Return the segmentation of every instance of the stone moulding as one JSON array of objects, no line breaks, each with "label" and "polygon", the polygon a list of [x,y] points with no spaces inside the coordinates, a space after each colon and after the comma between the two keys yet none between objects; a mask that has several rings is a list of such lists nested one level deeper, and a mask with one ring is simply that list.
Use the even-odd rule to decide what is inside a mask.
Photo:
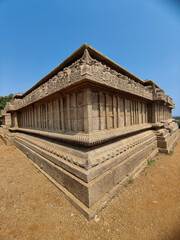
[{"label": "stone moulding", "polygon": [[[102,197],[109,192],[114,191],[113,188],[117,189],[124,182],[126,178],[129,179],[127,173],[130,174],[134,170],[136,166],[144,157],[144,152],[148,151],[148,155],[151,155],[151,151],[157,153],[157,148],[156,138],[152,130],[146,133],[147,134],[141,133],[137,136],[131,137],[120,142],[112,143],[108,148],[113,150],[104,152],[104,148],[93,150],[89,150],[89,155],[88,163],[91,166],[86,167],[87,162],[85,156],[83,157],[84,163],[79,164],[77,157],[76,160],[71,157],[68,150],[64,146],[64,150],[60,148],[58,153],[54,143],[52,147],[48,148],[48,145],[45,140],[39,142],[36,138],[26,136],[25,139],[21,134],[15,136],[15,145],[18,147],[44,171],[46,172],[64,187],[80,201],[83,208],[89,210],[85,214],[90,214],[89,218],[93,217],[92,210],[96,209],[96,213],[102,206]],[[81,154],[78,149],[76,153],[72,153],[75,155]],[[82,156],[78,159],[82,162]],[[94,159],[94,155],[97,155],[96,159]]]},{"label": "stone moulding", "polygon": [[172,118],[172,110],[175,106],[172,99],[157,85],[151,80],[143,81],[102,54],[87,44],[84,44],[56,68],[23,94],[17,94],[11,102],[7,104],[4,110],[11,118],[10,126],[6,123],[0,130],[0,135],[7,145],[13,144],[21,150],[50,181],[54,183],[77,208],[89,219],[93,218],[123,186],[131,179],[137,176],[147,164],[147,161],[160,152],[170,153],[179,138],[179,133],[177,125]]},{"label": "stone moulding", "polygon": [[61,131],[54,133],[56,132],[49,132],[42,130],[38,130],[23,128],[10,128],[11,133],[12,132],[20,132],[29,133],[41,136],[52,139],[61,140],[68,142],[74,143],[88,147],[106,142],[125,135],[134,133],[140,131],[151,129],[153,125],[151,124],[141,124],[143,125],[132,126],[134,127],[130,126],[125,128],[124,127],[116,129],[112,129],[109,131],[105,130],[100,132],[93,132],[88,134],[84,133],[78,133],[73,135],[71,132],[65,132]]},{"label": "stone moulding", "polygon": [[[110,159],[115,156],[119,156],[121,153],[125,152],[131,148],[135,147],[138,144],[142,142],[144,138],[143,137],[139,138],[137,136],[131,138],[134,140],[133,144],[129,142],[127,145],[127,141],[121,140],[118,149],[114,150],[113,148],[108,150],[108,152],[104,150],[103,150],[99,156],[94,157],[94,152],[97,152],[97,150],[92,151],[91,148],[87,148],[86,153],[81,153],[79,157],[79,153],[78,150],[76,155],[74,150],[73,155],[69,154],[69,152],[65,153],[66,151],[65,149],[64,155],[62,149],[60,152],[58,149],[57,144],[55,144],[51,143],[51,146],[46,145],[46,141],[44,144],[42,140],[38,139],[28,136],[28,137],[24,134],[17,134],[15,135],[16,137],[14,138],[20,138],[21,135],[21,141],[23,138],[24,142],[28,138],[28,142],[48,151],[49,152],[54,154],[60,157],[68,162],[70,162],[82,168],[89,169],[90,169]],[[144,132],[143,136],[146,138],[146,134]],[[82,155],[84,155],[83,157],[82,159]],[[49,138],[52,139],[54,138]],[[111,146],[113,145],[112,143]],[[92,154],[93,151],[93,156]]]}]

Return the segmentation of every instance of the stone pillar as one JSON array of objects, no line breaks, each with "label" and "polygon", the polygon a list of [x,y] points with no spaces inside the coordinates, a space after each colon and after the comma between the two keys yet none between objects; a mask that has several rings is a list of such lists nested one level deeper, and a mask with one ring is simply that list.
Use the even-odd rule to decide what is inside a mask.
[{"label": "stone pillar", "polygon": [[35,127],[34,126],[34,122],[33,119],[34,121],[33,113],[33,109],[31,105],[30,109],[31,115],[31,128]]},{"label": "stone pillar", "polygon": [[151,103],[147,103],[147,121],[148,123],[152,123],[152,104]]},{"label": "stone pillar", "polygon": [[100,130],[104,130],[105,128],[105,121],[106,123],[105,118],[105,96],[101,91],[99,94],[99,105],[100,117],[100,121],[99,119],[100,123]]},{"label": "stone pillar", "polygon": [[145,122],[147,123],[148,122],[148,118],[147,107],[147,102],[145,105]]},{"label": "stone pillar", "polygon": [[78,131],[77,125],[78,125],[77,119],[78,121],[77,112],[77,106],[76,93],[73,93],[72,96],[72,103],[71,101],[72,107],[72,130],[76,132]]},{"label": "stone pillar", "polygon": [[157,122],[161,121],[160,120],[160,115],[159,108],[159,104],[156,104],[156,109],[155,109],[157,117]]},{"label": "stone pillar", "polygon": [[125,115],[124,111],[125,113],[124,108],[124,99],[119,97],[118,98],[118,113],[120,117],[118,118],[120,118],[119,121],[119,127],[124,127],[125,125],[125,121],[124,123],[125,119],[124,113]]},{"label": "stone pillar", "polygon": [[109,113],[108,102],[108,95],[107,92],[105,96],[106,96],[106,101],[105,99],[106,104],[105,108],[107,109],[105,111],[106,115],[106,128],[109,129],[110,129],[108,115],[109,117]]},{"label": "stone pillar", "polygon": [[121,125],[120,122],[120,99],[118,95],[117,97],[117,119],[118,117],[117,124],[118,129]]},{"label": "stone pillar", "polygon": [[60,97],[60,108],[61,122],[61,130],[64,131],[64,118],[63,105],[63,99],[64,98]]},{"label": "stone pillar", "polygon": [[88,87],[87,89],[84,89],[83,92],[84,112],[84,129],[85,133],[90,133],[92,130],[92,106],[91,91]]},{"label": "stone pillar", "polygon": [[48,129],[48,107],[46,102],[45,105],[45,129]]},{"label": "stone pillar", "polygon": [[130,125],[133,125],[133,103],[131,99],[130,102]]},{"label": "stone pillar", "polygon": [[[49,102],[48,103],[48,120],[49,124],[48,125],[48,129],[51,130],[53,129],[53,116],[52,105],[52,101],[51,101]],[[38,116],[38,120],[41,120],[39,118]],[[39,113],[39,108],[38,111]],[[39,123],[38,126],[39,128]]]},{"label": "stone pillar", "polygon": [[34,110],[34,121],[35,129],[37,129],[37,107],[35,107]]},{"label": "stone pillar", "polygon": [[141,107],[142,117],[142,124],[144,124],[144,103],[141,103]]},{"label": "stone pillar", "polygon": [[172,109],[170,109],[170,120],[172,117]]},{"label": "stone pillar", "polygon": [[17,116],[17,112],[15,112],[13,113],[14,123],[14,127],[18,127],[18,121]]},{"label": "stone pillar", "polygon": [[41,129],[44,129],[44,123],[43,110],[43,106],[41,103],[40,108],[40,123]]},{"label": "stone pillar", "polygon": [[126,105],[126,99],[124,99],[124,126],[127,126],[127,111],[126,107],[127,103]]},{"label": "stone pillar", "polygon": [[152,103],[152,123],[156,123],[160,121],[159,116],[159,107],[156,103]]},{"label": "stone pillar", "polygon": [[156,110],[156,104],[154,103],[152,103],[151,107],[152,105],[152,116],[151,120],[152,118],[152,123],[156,123],[156,113],[157,115]]},{"label": "stone pillar", "polygon": [[67,100],[67,107],[66,105],[67,111],[67,125],[68,131],[71,131],[71,127],[70,116],[70,100],[69,95],[66,96]]},{"label": "stone pillar", "polygon": [[138,124],[138,103],[139,102],[135,101],[135,124]]},{"label": "stone pillar", "polygon": [[116,128],[117,128],[117,106],[116,97],[117,96],[113,95],[113,127]]}]

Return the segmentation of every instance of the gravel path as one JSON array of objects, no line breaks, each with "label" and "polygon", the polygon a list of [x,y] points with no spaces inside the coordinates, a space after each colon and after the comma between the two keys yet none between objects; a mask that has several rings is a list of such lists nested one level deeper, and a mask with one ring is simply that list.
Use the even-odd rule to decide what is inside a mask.
[{"label": "gravel path", "polygon": [[180,240],[180,141],[176,146],[172,155],[160,154],[153,159],[156,161],[146,168],[133,183],[127,185],[93,220],[89,222],[69,203],[61,192],[40,172],[34,166],[26,156],[13,146],[6,146],[0,139],[0,240],[9,240],[13,239],[22,240],[87,240],[105,239],[112,240],[137,240]]}]

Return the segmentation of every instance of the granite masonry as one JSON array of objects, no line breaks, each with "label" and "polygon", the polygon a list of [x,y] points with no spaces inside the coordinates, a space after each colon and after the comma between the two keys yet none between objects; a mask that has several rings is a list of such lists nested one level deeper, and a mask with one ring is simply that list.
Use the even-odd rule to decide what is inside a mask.
[{"label": "granite masonry", "polygon": [[1,113],[1,118],[8,116],[11,120],[4,120],[0,131],[2,137],[6,144],[13,144],[28,156],[46,177],[55,184],[76,207],[89,219],[95,216],[119,190],[126,183],[144,169],[148,161],[159,152],[169,153],[179,139],[178,125],[172,120],[172,110],[175,106],[172,99],[158,86],[151,80],[144,81],[139,78],[117,64],[87,44],[84,44],[46,76],[24,93],[15,95],[13,100],[9,102]]}]

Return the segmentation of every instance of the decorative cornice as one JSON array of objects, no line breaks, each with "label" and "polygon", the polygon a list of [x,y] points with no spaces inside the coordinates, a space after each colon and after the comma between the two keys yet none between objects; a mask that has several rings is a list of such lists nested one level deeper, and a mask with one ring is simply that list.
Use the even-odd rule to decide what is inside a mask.
[{"label": "decorative cornice", "polygon": [[85,49],[83,56],[69,66],[58,72],[57,74],[25,96],[21,99],[14,99],[7,107],[7,111],[13,111],[18,110],[46,97],[47,96],[57,92],[74,84],[82,81],[88,78],[89,80],[123,91],[149,100],[153,100],[153,93],[152,89],[145,86],[116,71],[112,69],[106,65],[91,57],[87,49]]}]

